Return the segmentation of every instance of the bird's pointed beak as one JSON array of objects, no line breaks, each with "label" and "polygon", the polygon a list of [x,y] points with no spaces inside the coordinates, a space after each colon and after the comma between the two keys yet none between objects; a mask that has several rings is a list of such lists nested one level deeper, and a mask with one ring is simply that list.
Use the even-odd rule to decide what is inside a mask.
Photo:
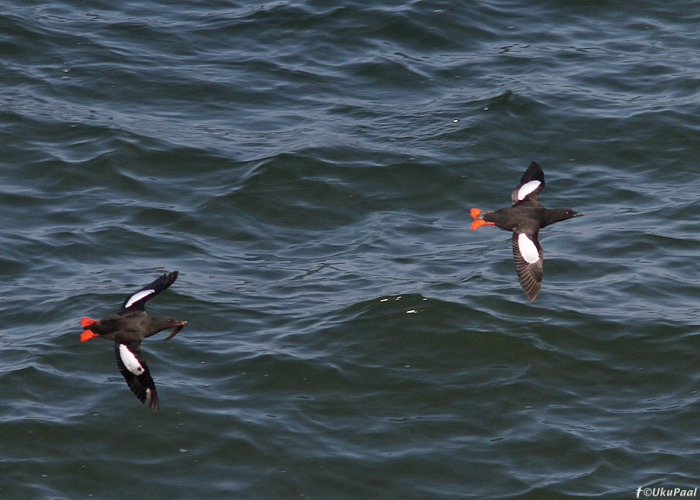
[{"label": "bird's pointed beak", "polygon": [[180,321],[173,324],[177,327],[172,331],[172,333],[164,340],[168,340],[174,337],[182,328],[188,324],[187,321]]}]

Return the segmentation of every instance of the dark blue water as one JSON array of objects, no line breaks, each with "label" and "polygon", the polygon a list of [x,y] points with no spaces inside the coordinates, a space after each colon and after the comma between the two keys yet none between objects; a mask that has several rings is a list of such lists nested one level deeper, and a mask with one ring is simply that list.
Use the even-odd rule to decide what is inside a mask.
[{"label": "dark blue water", "polygon": [[[699,219],[700,43],[695,2],[482,2],[279,2],[248,4],[222,0],[201,2],[0,1],[0,314],[0,499],[145,498],[485,499],[636,498],[638,488],[700,487],[699,387]],[[115,365],[109,341],[79,342],[80,316],[103,317],[116,311],[125,297],[164,272],[179,269],[177,282],[147,305],[150,313],[184,318],[190,324],[166,344],[162,333],[141,346],[160,393],[161,411],[153,413],[131,394]],[[511,191],[532,159],[542,164],[548,185],[539,198],[546,207],[571,207],[587,215],[542,230],[546,277],[538,299],[530,304],[517,282],[508,233],[489,227],[471,231],[469,208],[494,209],[509,205]]]}]

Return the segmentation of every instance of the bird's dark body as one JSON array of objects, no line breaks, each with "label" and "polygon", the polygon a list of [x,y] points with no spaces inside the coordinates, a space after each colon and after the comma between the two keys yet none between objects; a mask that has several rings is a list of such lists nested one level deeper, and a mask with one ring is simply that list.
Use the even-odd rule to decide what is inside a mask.
[{"label": "bird's dark body", "polygon": [[[139,311],[128,312],[121,315],[117,314],[108,316],[88,328],[103,338],[108,340],[121,341],[127,341],[142,340],[155,334],[162,330],[176,326],[168,322],[169,318],[153,318],[144,311]],[[156,321],[160,319],[166,321]]]},{"label": "bird's dark body", "polygon": [[494,223],[499,228],[510,231],[521,230],[538,230],[559,221],[565,220],[581,214],[576,214],[570,209],[547,209],[537,202],[530,202],[515,206],[503,208],[495,211],[483,213],[483,220]]}]

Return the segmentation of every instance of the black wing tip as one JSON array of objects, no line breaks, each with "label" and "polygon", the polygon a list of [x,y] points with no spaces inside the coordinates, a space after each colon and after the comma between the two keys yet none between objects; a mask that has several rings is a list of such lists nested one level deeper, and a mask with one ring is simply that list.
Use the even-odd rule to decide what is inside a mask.
[{"label": "black wing tip", "polygon": [[537,172],[542,172],[541,166],[534,160],[530,162],[526,171]]},{"label": "black wing tip", "polygon": [[173,284],[176,280],[179,274],[178,269],[169,273],[165,273],[157,279],[153,284],[154,286],[166,288]]},{"label": "black wing tip", "polygon": [[132,385],[131,383],[129,386],[136,397],[143,403],[148,402],[150,408],[154,411],[159,411],[159,400],[157,391],[155,386],[149,388],[145,388],[141,384],[135,383]]},{"label": "black wing tip", "polygon": [[148,402],[149,406],[152,411],[159,411],[159,400],[157,391],[155,386],[149,388],[145,388],[137,382],[131,384],[130,382],[129,386],[135,396],[140,400],[142,404]]},{"label": "black wing tip", "polygon": [[539,180],[544,188],[544,173],[540,165],[536,161],[531,161],[531,162],[522,177],[520,183],[521,185],[532,180]]},{"label": "black wing tip", "polygon": [[179,270],[175,270],[171,272],[166,272],[144,287],[143,289],[154,288],[161,290],[166,288],[176,281],[179,274]]},{"label": "black wing tip", "polygon": [[159,409],[159,400],[157,391],[154,386],[153,388],[148,391],[147,392],[148,401],[150,409],[153,411],[158,411]]},{"label": "black wing tip", "polygon": [[529,267],[518,267],[518,276],[520,284],[527,297],[531,302],[535,300],[541,288],[542,283],[542,279],[537,270],[531,269]]},{"label": "black wing tip", "polygon": [[159,411],[159,398],[155,385],[149,375],[147,380],[138,380],[144,376],[127,379],[127,383],[133,394],[140,400],[142,404],[147,402],[152,411]]},{"label": "black wing tip", "polygon": [[540,281],[537,285],[532,287],[528,288],[521,284],[526,295],[530,301],[531,302],[533,302],[537,297],[541,287],[541,283]]}]

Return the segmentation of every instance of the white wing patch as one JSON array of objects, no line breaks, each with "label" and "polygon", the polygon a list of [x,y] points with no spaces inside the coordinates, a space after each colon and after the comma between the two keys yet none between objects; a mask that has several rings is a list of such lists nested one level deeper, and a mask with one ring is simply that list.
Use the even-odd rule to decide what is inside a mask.
[{"label": "white wing patch", "polygon": [[125,305],[125,309],[131,307],[135,303],[144,298],[155,293],[155,290],[151,289],[143,290],[131,296]]},{"label": "white wing patch", "polygon": [[140,375],[144,372],[144,368],[135,356],[124,344],[120,344],[119,349],[120,357],[124,365],[129,371],[135,375]]},{"label": "white wing patch", "polygon": [[518,201],[522,201],[529,195],[537,189],[538,189],[541,184],[541,182],[537,180],[532,180],[522,185],[518,191],[517,196]]},{"label": "white wing patch", "polygon": [[520,253],[524,260],[530,264],[536,263],[540,259],[538,250],[533,241],[524,233],[520,233],[518,237],[518,246]]}]

